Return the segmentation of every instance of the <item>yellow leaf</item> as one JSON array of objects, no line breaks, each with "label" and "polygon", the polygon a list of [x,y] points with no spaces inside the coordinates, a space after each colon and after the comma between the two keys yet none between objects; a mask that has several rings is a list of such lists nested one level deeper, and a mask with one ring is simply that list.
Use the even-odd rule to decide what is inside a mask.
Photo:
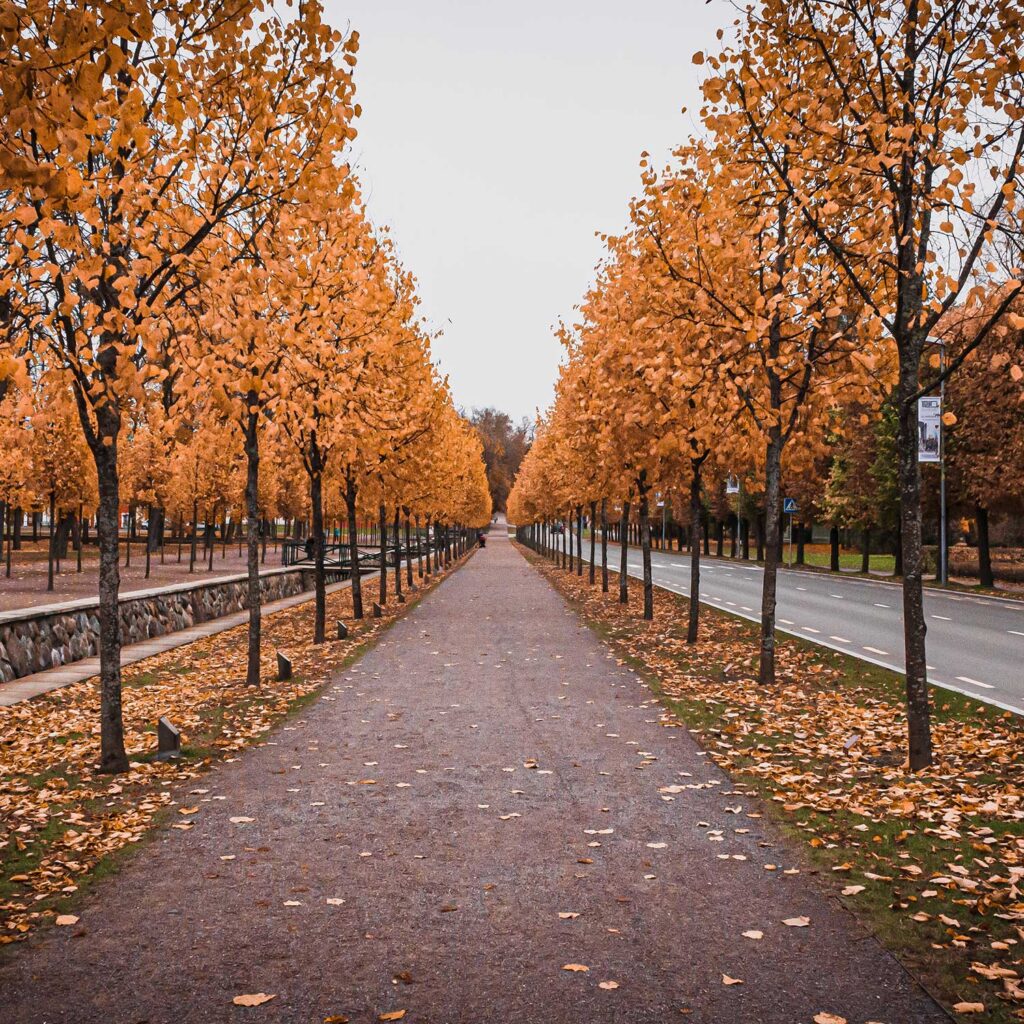
[{"label": "yellow leaf", "polygon": [[598,984],[598,988],[605,990],[613,990],[619,988],[619,983],[614,981],[603,981]]},{"label": "yellow leaf", "polygon": [[55,923],[59,926],[70,926],[75,924],[79,921],[79,917],[71,914],[57,916]]},{"label": "yellow leaf", "polygon": [[722,976],[722,983],[726,986],[739,985],[744,983],[741,979],[733,978],[728,975],[723,973]]},{"label": "yellow leaf", "polygon": [[581,964],[570,963],[562,966],[562,970],[572,972],[585,972],[589,971],[589,967]]},{"label": "yellow leaf", "polygon": [[793,927],[807,927],[810,923],[810,918],[803,916],[784,919],[783,922],[786,926]]},{"label": "yellow leaf", "polygon": [[813,1019],[814,1024],[848,1024],[847,1019],[831,1013],[826,1012],[822,1012],[815,1015]]},{"label": "yellow leaf", "polygon": [[979,1002],[968,1002],[964,1001],[953,1005],[954,1012],[961,1014],[972,1014],[985,1012],[985,1007],[983,1003]]},{"label": "yellow leaf", "polygon": [[392,1011],[378,1015],[378,1021],[394,1021],[402,1019],[406,1015],[406,1010],[402,1009],[403,1010]]},{"label": "yellow leaf", "polygon": [[233,1004],[241,1006],[252,1007],[258,1006],[268,1002],[277,996],[274,994],[269,994],[261,992],[252,994],[244,994],[236,996],[232,999]]}]

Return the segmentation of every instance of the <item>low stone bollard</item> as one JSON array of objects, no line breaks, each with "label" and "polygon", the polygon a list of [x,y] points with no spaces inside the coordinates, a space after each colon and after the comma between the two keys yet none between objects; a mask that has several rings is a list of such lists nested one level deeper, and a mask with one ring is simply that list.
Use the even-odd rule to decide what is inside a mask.
[{"label": "low stone bollard", "polygon": [[181,756],[180,732],[169,720],[165,715],[158,720],[157,726],[158,748],[156,759],[162,761],[176,759]]},{"label": "low stone bollard", "polygon": [[349,634],[346,624],[339,619],[336,624],[337,634],[337,640],[343,640],[347,639]]},{"label": "low stone bollard", "polygon": [[281,653],[277,653],[277,675],[278,681],[289,681],[292,677],[292,661]]},{"label": "low stone bollard", "polygon": [[372,605],[372,613],[374,618],[382,618],[382,610],[380,605],[376,601]]}]

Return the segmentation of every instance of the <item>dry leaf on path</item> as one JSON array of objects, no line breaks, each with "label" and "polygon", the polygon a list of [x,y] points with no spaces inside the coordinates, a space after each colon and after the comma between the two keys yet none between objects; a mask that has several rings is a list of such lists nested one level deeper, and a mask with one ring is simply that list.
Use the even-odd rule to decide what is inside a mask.
[{"label": "dry leaf on path", "polygon": [[759,930],[750,930],[742,932],[742,936],[755,940],[759,940],[763,938],[763,933]]},{"label": "dry leaf on path", "polygon": [[722,981],[723,985],[728,986],[739,985],[743,984],[743,980],[735,978],[723,973],[722,976]]},{"label": "dry leaf on path", "polygon": [[275,994],[260,993],[236,995],[232,1000],[233,1004],[241,1006],[252,1007],[258,1006],[268,1002],[275,998]]},{"label": "dry leaf on path", "polygon": [[572,972],[585,972],[589,971],[589,967],[581,964],[570,963],[563,965],[562,970]]},{"label": "dry leaf on path", "polygon": [[55,923],[59,926],[70,926],[75,924],[79,921],[79,917],[71,914],[64,915],[59,915],[56,919]]},{"label": "dry leaf on path", "polygon": [[559,912],[558,915],[559,918],[565,920],[576,919],[581,915],[576,912]]},{"label": "dry leaf on path", "polygon": [[827,1012],[822,1012],[815,1015],[813,1019],[814,1024],[848,1024],[847,1019],[843,1017]]},{"label": "dry leaf on path", "polygon": [[810,923],[810,918],[803,916],[784,919],[782,923],[789,927],[808,927]]},{"label": "dry leaf on path", "polygon": [[619,988],[619,983],[614,981],[603,981],[598,984],[598,988],[605,990],[613,990]]},{"label": "dry leaf on path", "polygon": [[403,1010],[392,1011],[378,1015],[378,1021],[393,1021],[402,1019],[406,1015],[406,1010],[402,1009]]},{"label": "dry leaf on path", "polygon": [[965,1002],[955,1003],[953,1007],[954,1012],[962,1014],[972,1014],[985,1012],[985,1007],[983,1003],[979,1002]]}]

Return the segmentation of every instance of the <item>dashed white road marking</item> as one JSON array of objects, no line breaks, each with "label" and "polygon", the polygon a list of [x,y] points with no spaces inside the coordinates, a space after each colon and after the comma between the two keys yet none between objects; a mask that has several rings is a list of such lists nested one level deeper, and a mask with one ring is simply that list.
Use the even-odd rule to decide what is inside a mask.
[{"label": "dashed white road marking", "polygon": [[780,618],[779,617],[778,622],[785,625],[792,625],[796,624],[793,621]]},{"label": "dashed white road marking", "polygon": [[877,602],[873,605],[876,607],[883,608],[889,608],[892,606],[886,605],[888,604],[878,603]]},{"label": "dashed white road marking", "polygon": [[842,600],[846,599],[841,595],[836,594],[832,594],[829,596],[835,599]]},{"label": "dashed white road marking", "polygon": [[952,621],[951,617],[932,614],[931,618],[938,620],[945,621]]},{"label": "dashed white road marking", "polygon": [[806,592],[807,588],[799,586],[795,589],[802,592]]},{"label": "dashed white road marking", "polygon": [[864,646],[862,649],[871,653],[886,657],[890,656],[888,652],[874,647],[868,646]]},{"label": "dashed white road marking", "polygon": [[961,676],[956,677],[958,681],[971,685],[980,687],[986,689],[993,689],[995,688],[991,685],[969,677]]},{"label": "dashed white road marking", "polygon": [[818,630],[812,627],[806,626],[799,627],[807,632],[815,634],[820,634],[820,630]]},{"label": "dashed white road marking", "polygon": [[1024,632],[1013,630],[1006,631],[1010,634],[1024,637]]},{"label": "dashed white road marking", "polygon": [[848,639],[838,636],[833,635],[829,637],[829,639],[839,643],[848,644],[852,643],[852,641]]}]

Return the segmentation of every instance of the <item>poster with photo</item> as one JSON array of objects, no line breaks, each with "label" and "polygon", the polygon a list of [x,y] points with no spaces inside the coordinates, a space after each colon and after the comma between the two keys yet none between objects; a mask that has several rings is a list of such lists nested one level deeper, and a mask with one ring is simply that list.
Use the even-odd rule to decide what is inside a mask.
[{"label": "poster with photo", "polygon": [[923,397],[918,400],[918,463],[939,463],[941,455],[941,399],[937,397]]}]

